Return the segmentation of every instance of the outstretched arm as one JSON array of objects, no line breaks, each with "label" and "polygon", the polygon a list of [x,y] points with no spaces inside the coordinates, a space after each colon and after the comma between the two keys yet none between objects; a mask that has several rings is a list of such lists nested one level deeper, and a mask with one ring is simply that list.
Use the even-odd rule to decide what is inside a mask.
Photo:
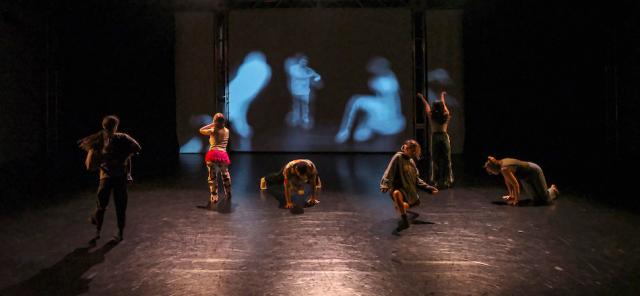
[{"label": "outstretched arm", "polygon": [[444,109],[444,114],[446,117],[449,113],[449,111],[447,107],[445,99],[448,92],[444,91],[442,93],[441,91],[440,100],[442,101]]},{"label": "outstretched arm", "polygon": [[131,149],[131,154],[136,154],[140,152],[141,151],[141,147],[139,143],[133,138],[127,134],[126,135],[126,136],[129,141]]},{"label": "outstretched arm", "polygon": [[311,70],[311,79],[316,82],[320,81],[321,80],[321,76],[316,72],[313,70]]},{"label": "outstretched arm", "polygon": [[438,193],[439,190],[435,187],[430,185],[420,178],[418,176],[417,181],[417,187],[428,192],[432,194],[434,194]]},{"label": "outstretched arm", "polygon": [[421,100],[423,103],[425,107],[425,113],[429,116],[431,115],[431,111],[430,106],[428,102],[422,93],[417,93],[417,95]]}]

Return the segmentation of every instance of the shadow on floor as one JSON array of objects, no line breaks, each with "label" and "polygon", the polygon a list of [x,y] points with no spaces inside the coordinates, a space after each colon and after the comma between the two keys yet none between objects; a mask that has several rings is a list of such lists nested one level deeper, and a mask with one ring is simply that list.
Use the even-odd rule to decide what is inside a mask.
[{"label": "shadow on floor", "polygon": [[[535,202],[531,199],[524,199],[519,201],[517,206],[519,207],[523,207],[542,206],[546,206],[550,205],[546,203]],[[491,203],[495,205],[504,206],[509,206],[509,205],[506,201],[502,200],[498,201],[492,201]]]},{"label": "shadow on floor", "polygon": [[106,254],[118,244],[114,239],[90,253],[91,246],[77,248],[67,255],[61,260],[52,266],[44,269],[32,277],[22,282],[4,289],[0,291],[0,295],[77,295],[88,292],[91,278],[83,278],[82,275],[88,271],[91,267],[104,262]]}]

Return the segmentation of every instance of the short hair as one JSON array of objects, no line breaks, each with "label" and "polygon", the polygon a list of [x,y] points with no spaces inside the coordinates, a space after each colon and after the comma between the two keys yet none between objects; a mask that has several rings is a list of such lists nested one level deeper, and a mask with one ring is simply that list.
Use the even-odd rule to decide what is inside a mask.
[{"label": "short hair", "polygon": [[117,128],[119,124],[119,118],[115,115],[109,115],[104,117],[102,121],[102,128],[110,132],[114,132]]}]

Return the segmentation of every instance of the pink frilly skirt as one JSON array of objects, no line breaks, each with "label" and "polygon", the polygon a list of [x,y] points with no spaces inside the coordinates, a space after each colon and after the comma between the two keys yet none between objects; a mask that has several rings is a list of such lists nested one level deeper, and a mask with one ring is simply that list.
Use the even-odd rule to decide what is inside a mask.
[{"label": "pink frilly skirt", "polygon": [[228,155],[225,151],[219,150],[209,150],[206,154],[205,158],[205,162],[212,162],[226,165],[230,165],[230,160]]}]

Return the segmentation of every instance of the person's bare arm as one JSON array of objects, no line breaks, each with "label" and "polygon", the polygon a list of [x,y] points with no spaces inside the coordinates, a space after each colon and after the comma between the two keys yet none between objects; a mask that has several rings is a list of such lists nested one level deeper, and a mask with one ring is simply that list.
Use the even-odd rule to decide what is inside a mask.
[{"label": "person's bare arm", "polygon": [[502,169],[501,167],[501,174],[503,175],[505,182],[505,184],[507,188],[509,193],[509,197],[508,199],[513,205],[517,205],[519,198],[520,190],[520,186],[512,170],[507,167],[503,167]]},{"label": "person's bare arm", "polygon": [[438,193],[439,190],[435,187],[430,185],[420,178],[418,176],[417,181],[417,187],[428,192],[432,194],[434,194]]},{"label": "person's bare arm", "polygon": [[283,172],[284,176],[284,187],[285,205],[284,207],[288,209],[293,208],[293,205],[291,197],[291,192],[293,189],[293,187],[290,182],[288,175],[288,168],[285,168]]},{"label": "person's bare arm", "polygon": [[317,172],[314,171],[309,178],[311,186],[313,187],[313,190],[311,195],[310,200],[315,201],[313,202],[317,201],[318,189],[319,189],[318,182],[318,177]]},{"label": "person's bare arm", "polygon": [[95,165],[92,161],[93,156],[94,154],[94,150],[92,149],[90,149],[87,153],[85,160],[85,166],[87,170],[91,171],[95,169]]},{"label": "person's bare arm", "polygon": [[285,208],[289,209],[294,207],[293,206],[293,205],[291,197],[291,191],[293,190],[291,186],[287,183],[285,182],[284,188],[285,204]]},{"label": "person's bare arm", "polygon": [[141,147],[139,143],[133,138],[127,134],[125,134],[129,142],[131,150],[131,154],[136,154],[140,152],[141,151]]},{"label": "person's bare arm", "polygon": [[417,93],[417,95],[421,100],[423,103],[425,107],[425,113],[429,116],[431,115],[431,111],[430,106],[428,102],[422,93]]},{"label": "person's bare arm", "polygon": [[448,108],[445,100],[447,93],[448,92],[444,91],[442,93],[441,91],[440,100],[441,100],[443,105],[445,117],[446,116],[450,113],[449,112]]},{"label": "person's bare arm", "polygon": [[199,132],[203,135],[210,135],[211,133],[211,129],[214,127],[215,123],[211,123],[209,124],[204,126],[199,129]]}]

